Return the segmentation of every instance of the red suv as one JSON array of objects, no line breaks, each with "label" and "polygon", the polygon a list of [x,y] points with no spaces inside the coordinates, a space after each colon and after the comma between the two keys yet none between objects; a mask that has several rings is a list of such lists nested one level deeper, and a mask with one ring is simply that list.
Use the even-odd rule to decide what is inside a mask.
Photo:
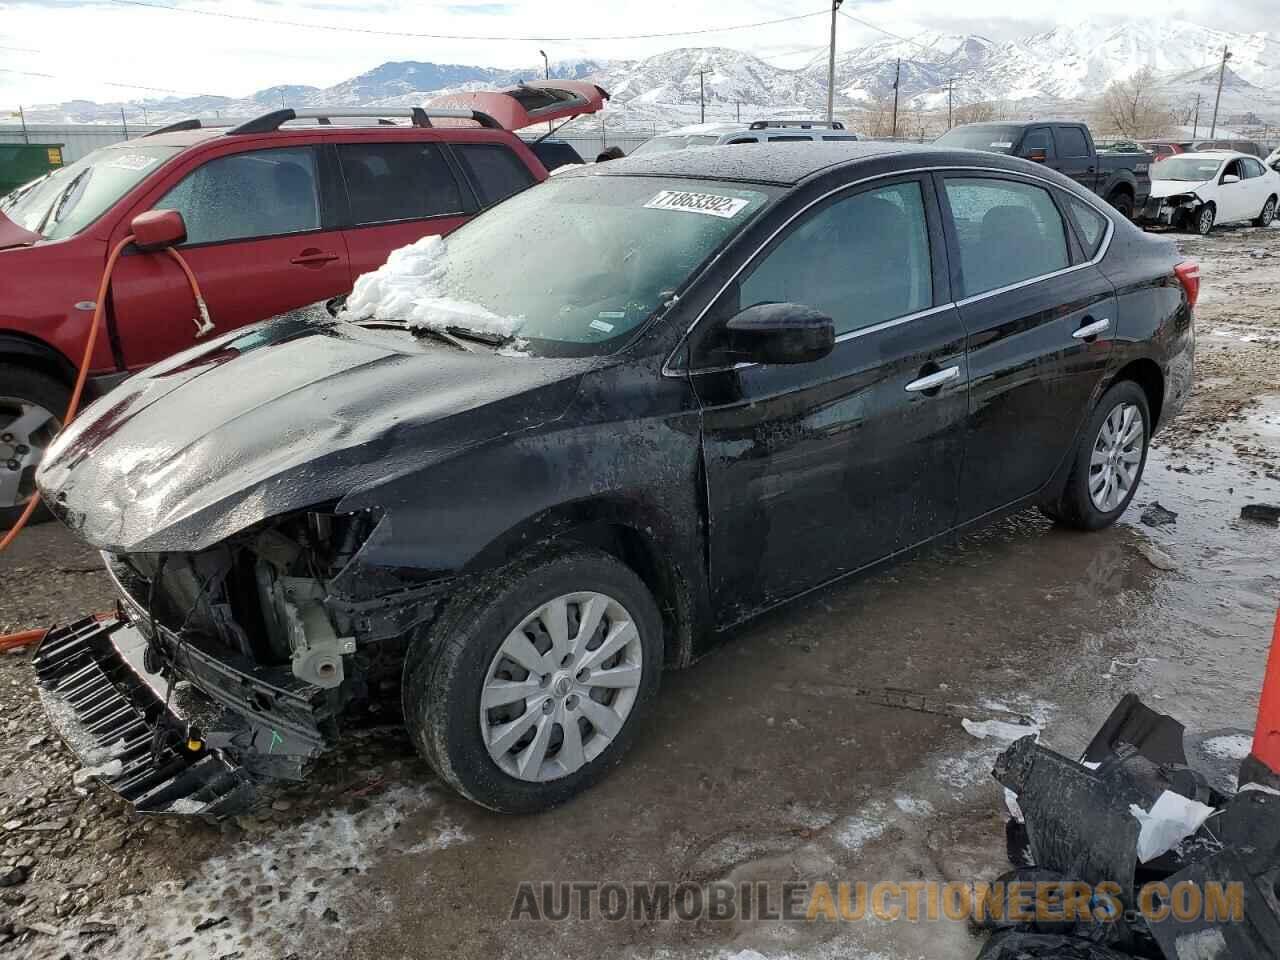
[{"label": "red suv", "polygon": [[[60,423],[83,351],[108,250],[130,233],[134,217],[153,209],[177,209],[186,224],[186,239],[179,248],[197,277],[216,328],[231,329],[350,291],[356,277],[379,266],[391,251],[429,234],[446,234],[479,211],[547,177],[547,172],[529,147],[510,131],[535,123],[599,111],[608,94],[590,83],[546,80],[503,91],[441,98],[424,108],[279,110],[234,127],[210,129],[197,120],[183,121],[136,140],[106,147],[0,198],[0,530],[11,525],[34,490],[34,469]],[[192,344],[197,331],[191,288],[171,257],[127,249],[113,275],[106,318],[91,365],[90,393],[100,395],[128,375]],[[377,126],[335,126],[329,118],[378,118]],[[285,127],[297,119],[316,119],[317,125]],[[411,125],[389,123],[391,116],[407,117]]]}]

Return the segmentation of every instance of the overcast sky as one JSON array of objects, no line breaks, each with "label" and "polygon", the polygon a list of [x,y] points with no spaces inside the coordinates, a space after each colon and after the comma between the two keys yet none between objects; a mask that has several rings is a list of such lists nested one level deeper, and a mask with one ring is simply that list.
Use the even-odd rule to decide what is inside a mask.
[{"label": "overcast sky", "polygon": [[[0,112],[24,104],[57,102],[78,97],[102,101],[129,100],[165,94],[127,86],[162,88],[185,94],[213,93],[238,97],[283,82],[329,86],[390,60],[417,60],[509,67],[540,65],[539,47],[558,59],[642,57],[676,47],[721,45],[747,50],[781,66],[801,67],[824,51],[830,23],[827,14],[762,27],[657,39],[580,39],[460,40],[350,32],[356,30],[497,37],[560,38],[606,37],[725,27],[822,11],[825,0],[742,0],[733,4],[703,0],[438,0],[12,0],[0,0]],[[1280,32],[1279,0],[1070,0],[964,0],[963,5],[929,0],[845,0],[844,12],[906,37],[930,30],[979,34],[1000,41],[1051,28],[1063,18],[1109,17],[1118,6],[1136,16],[1174,16],[1223,30]],[[141,3],[338,27],[330,30],[252,22],[145,7]],[[883,34],[841,17],[838,44],[846,48],[883,38]]]}]

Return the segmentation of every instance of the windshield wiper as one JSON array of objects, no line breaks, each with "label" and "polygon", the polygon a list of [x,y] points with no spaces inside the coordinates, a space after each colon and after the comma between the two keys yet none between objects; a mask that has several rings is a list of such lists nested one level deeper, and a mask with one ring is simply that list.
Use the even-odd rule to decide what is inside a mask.
[{"label": "windshield wiper", "polygon": [[449,335],[494,347],[498,347],[516,338],[512,336],[485,332],[457,326],[450,326],[446,328]]}]

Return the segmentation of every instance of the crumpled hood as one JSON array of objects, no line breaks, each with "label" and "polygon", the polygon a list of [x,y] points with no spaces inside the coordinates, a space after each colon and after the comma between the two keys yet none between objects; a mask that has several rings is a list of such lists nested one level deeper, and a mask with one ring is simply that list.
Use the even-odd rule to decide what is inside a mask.
[{"label": "crumpled hood", "polygon": [[1197,182],[1175,180],[1152,180],[1150,196],[1154,198],[1161,198],[1176,195],[1194,193],[1200,188],[1208,185],[1213,181],[1209,180]]},{"label": "crumpled hood", "polygon": [[484,347],[469,353],[398,330],[372,330],[300,313],[237,331],[166,360],[132,378],[85,410],[50,448],[36,477],[41,493],[54,512],[95,547],[116,552],[191,551],[204,549],[263,519],[337,499],[380,484],[486,440],[534,427],[560,415],[574,395],[584,361],[499,356]]}]

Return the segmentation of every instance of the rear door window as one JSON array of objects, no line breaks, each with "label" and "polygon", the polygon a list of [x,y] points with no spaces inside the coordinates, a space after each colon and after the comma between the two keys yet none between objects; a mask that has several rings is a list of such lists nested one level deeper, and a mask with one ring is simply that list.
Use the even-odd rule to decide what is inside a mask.
[{"label": "rear door window", "polygon": [[1089,157],[1090,153],[1087,141],[1083,132],[1079,127],[1058,127],[1055,134],[1058,145],[1060,156],[1067,158]]},{"label": "rear door window", "polygon": [[453,149],[467,173],[477,193],[478,199],[482,207],[488,207],[498,203],[534,184],[535,178],[521,159],[509,148],[496,144],[454,144]]},{"label": "rear door window", "polygon": [[1070,265],[1064,223],[1047,189],[1018,181],[972,178],[945,178],[945,191],[954,224],[962,275],[962,292],[965,298],[1059,271]]},{"label": "rear door window", "polygon": [[338,153],[350,203],[352,222],[358,226],[457,214],[463,211],[462,192],[440,147],[426,143],[356,143],[338,145]]},{"label": "rear door window", "polygon": [[1096,256],[1106,234],[1107,218],[1101,213],[1085,202],[1073,196],[1063,195],[1071,218],[1075,223],[1082,246],[1090,258]]},{"label": "rear door window", "polygon": [[175,209],[182,214],[187,227],[187,245],[297,234],[321,229],[321,218],[315,150],[309,146],[244,152],[215,158],[192,171],[155,204],[154,209]]},{"label": "rear door window", "polygon": [[933,295],[928,232],[920,184],[911,181],[873,189],[834,201],[800,222],[754,267],[740,286],[739,304],[743,308],[762,303],[789,302],[812,306],[833,318],[838,336],[931,307]]}]

